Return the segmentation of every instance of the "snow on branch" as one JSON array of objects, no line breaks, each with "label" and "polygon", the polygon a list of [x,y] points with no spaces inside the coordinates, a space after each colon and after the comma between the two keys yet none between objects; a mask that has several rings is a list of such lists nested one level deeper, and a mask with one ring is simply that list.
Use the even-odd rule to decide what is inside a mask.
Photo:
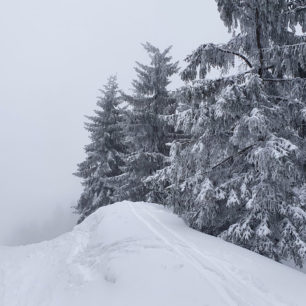
[{"label": "snow on branch", "polygon": [[262,79],[263,81],[268,82],[290,82],[301,81],[306,82],[306,79],[298,78],[286,78],[282,79],[278,78],[279,79],[275,78],[276,79],[269,78],[266,78]]},{"label": "snow on branch", "polygon": [[302,47],[306,46],[306,42],[302,42],[302,43],[293,44],[289,45],[275,46],[268,48],[263,48],[260,50],[266,51],[275,50],[275,48],[279,49],[294,48]]},{"label": "snow on branch", "polygon": [[197,77],[198,69],[199,67],[199,76],[201,79],[205,78],[208,72],[213,68],[217,68],[221,69],[226,73],[230,67],[234,67],[235,63],[235,57],[238,57],[244,61],[248,67],[253,68],[253,66],[249,60],[242,54],[233,50],[225,49],[224,47],[212,44],[203,44],[195,51],[191,55],[186,58],[186,62],[188,62],[188,66],[182,73],[182,79],[186,81],[193,80]]},{"label": "snow on branch", "polygon": [[253,144],[249,146],[248,146],[245,148],[239,151],[234,155],[228,157],[219,163],[215,165],[210,169],[213,170],[219,167],[224,164],[228,161],[230,161],[239,156],[245,153],[254,147],[257,144]]},{"label": "snow on branch", "polygon": [[287,14],[289,14],[304,10],[306,9],[306,6],[299,6],[294,8],[287,10],[289,11],[284,12]]},{"label": "snow on branch", "polygon": [[186,101],[184,102],[190,103],[191,100],[196,99],[204,99],[213,95],[215,95],[226,86],[236,84],[234,83],[240,84],[245,82],[245,76],[253,71],[251,69],[250,71],[232,76],[221,78],[214,80],[195,80],[189,85],[183,86],[179,91],[180,96]]},{"label": "snow on branch", "polygon": [[240,53],[234,51],[222,49],[223,48],[217,48],[219,51],[227,53],[232,54],[239,57],[243,60],[244,60],[247,65],[251,68],[253,68],[252,64],[250,62],[245,56]]}]

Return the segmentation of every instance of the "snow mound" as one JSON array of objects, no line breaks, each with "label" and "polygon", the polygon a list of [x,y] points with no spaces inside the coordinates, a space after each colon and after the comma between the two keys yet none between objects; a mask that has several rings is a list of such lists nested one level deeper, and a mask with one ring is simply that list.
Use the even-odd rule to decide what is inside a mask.
[{"label": "snow mound", "polygon": [[7,306],[122,306],[180,306],[229,305],[238,306],[283,305],[302,306],[306,305],[306,275],[268,259],[213,237],[195,231],[187,227],[182,220],[161,206],[147,203],[132,203],[126,201],[102,208],[90,216],[81,224],[75,227],[73,231],[50,241],[21,247],[0,247],[0,306]]}]

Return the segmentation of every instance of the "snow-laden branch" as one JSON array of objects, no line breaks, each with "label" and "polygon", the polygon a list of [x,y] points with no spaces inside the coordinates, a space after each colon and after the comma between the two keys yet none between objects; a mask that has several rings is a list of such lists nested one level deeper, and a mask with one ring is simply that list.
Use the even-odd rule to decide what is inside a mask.
[{"label": "snow-laden branch", "polygon": [[302,42],[304,43],[300,43],[289,45],[285,45],[279,46],[279,45],[268,48],[263,48],[260,50],[267,51],[275,50],[275,48],[280,49],[293,48],[306,46],[306,42]]},{"label": "snow-laden branch", "polygon": [[247,65],[251,68],[253,68],[253,66],[247,58],[242,54],[234,51],[228,50],[221,48],[217,47],[216,49],[220,51],[225,53],[232,54],[239,57],[243,60],[244,60]]},{"label": "snow-laden branch", "polygon": [[230,68],[235,66],[235,57],[238,57],[244,61],[248,67],[253,68],[253,66],[246,56],[234,50],[224,48],[223,46],[212,44],[203,44],[196,50],[190,55],[186,59],[188,65],[182,73],[182,79],[187,81],[196,79],[198,72],[201,79],[205,78],[208,72],[213,68],[220,68],[225,72],[229,71]]},{"label": "snow-laden branch", "polygon": [[289,14],[294,13],[299,11],[304,10],[306,9],[306,6],[300,6],[296,7],[292,9],[290,9],[284,13]]},{"label": "snow-laden branch", "polygon": [[232,160],[237,157],[248,151],[253,148],[256,144],[251,144],[253,145],[248,146],[245,148],[239,151],[234,155],[232,155],[228,157],[219,163],[215,165],[210,169],[213,170],[219,167],[228,161]]},{"label": "snow-laden branch", "polygon": [[273,79],[271,78],[265,78],[261,80],[264,80],[262,81],[269,82],[289,82],[298,81],[302,81],[306,82],[306,79],[300,78],[286,78],[282,79],[278,78]]}]

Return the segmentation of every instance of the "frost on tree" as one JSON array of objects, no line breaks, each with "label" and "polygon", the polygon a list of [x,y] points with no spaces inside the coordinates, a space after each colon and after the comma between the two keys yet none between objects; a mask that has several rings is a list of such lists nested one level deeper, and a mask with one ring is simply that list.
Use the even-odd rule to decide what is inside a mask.
[{"label": "frost on tree", "polygon": [[142,200],[149,198],[154,201],[159,202],[157,197],[159,195],[153,190],[152,186],[146,185],[145,180],[168,163],[169,148],[167,144],[172,138],[173,127],[169,120],[175,109],[175,100],[169,92],[167,87],[170,83],[170,77],[178,71],[178,62],[172,63],[172,56],[169,56],[170,47],[161,52],[160,50],[149,43],[143,45],[150,58],[150,65],[145,65],[137,62],[137,66],[135,70],[137,74],[137,79],[132,82],[134,92],[133,96],[124,94],[123,97],[131,106],[131,111],[127,113],[127,141],[130,153],[128,159],[128,163],[127,170],[129,175],[129,179],[124,187],[128,194],[128,199],[133,200]]},{"label": "frost on tree", "polygon": [[78,165],[78,169],[75,174],[83,179],[82,185],[84,186],[84,190],[79,200],[76,208],[80,216],[80,221],[100,207],[110,204],[122,199],[119,193],[122,182],[125,178],[124,169],[125,164],[124,159],[126,149],[124,143],[124,138],[122,124],[122,117],[119,106],[120,102],[116,77],[110,77],[103,90],[100,90],[101,94],[97,103],[98,108],[95,112],[95,116],[87,116],[88,122],[84,125],[90,134],[91,143],[85,147],[86,159]]},{"label": "frost on tree", "polygon": [[[221,18],[233,35],[232,39],[226,44],[204,44],[187,57],[187,67],[182,73],[182,77],[187,83],[179,92],[181,104],[185,105],[184,110],[176,114],[176,128],[192,135],[192,139],[185,141],[173,141],[171,148],[171,164],[155,174],[155,181],[163,192],[162,197],[165,203],[174,206],[175,211],[180,214],[194,227],[208,233],[216,235],[276,260],[293,259],[297,265],[301,265],[306,255],[306,207],[305,202],[306,138],[306,38],[297,31],[306,32],[306,1],[272,0],[216,0]],[[241,64],[240,73],[213,80],[206,79],[211,69],[218,68],[224,73],[229,73],[237,64]]]}]

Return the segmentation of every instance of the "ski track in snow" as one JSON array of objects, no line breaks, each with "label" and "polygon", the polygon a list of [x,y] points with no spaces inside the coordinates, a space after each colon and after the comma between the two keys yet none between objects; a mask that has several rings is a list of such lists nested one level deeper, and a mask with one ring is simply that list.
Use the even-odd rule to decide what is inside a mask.
[{"label": "ski track in snow", "polygon": [[[150,212],[148,208],[144,208],[145,212],[150,215],[152,219],[162,227],[171,235],[174,237],[184,245],[186,246],[186,250],[190,256],[200,263],[201,267],[203,267],[207,270],[216,273],[220,279],[220,283],[226,283],[225,286],[221,284],[225,290],[229,291],[226,286],[230,283],[234,283],[240,285],[242,290],[249,287],[252,291],[252,296],[257,295],[261,297],[259,298],[267,303],[266,305],[272,305],[266,297],[268,292],[263,293],[263,287],[257,288],[256,283],[249,284],[242,282],[238,276],[233,273],[225,264],[224,261],[218,260],[217,258],[213,258],[204,254],[197,247],[191,243],[187,242],[184,238],[170,229],[167,225],[162,222]],[[232,291],[233,292],[228,292],[234,299],[235,302],[234,305],[237,305],[237,301],[239,298],[236,293]],[[242,301],[242,305],[247,305],[250,303],[247,301]],[[278,306],[287,305],[279,301],[278,301]],[[219,266],[218,266],[213,262],[218,262]],[[201,259],[198,258],[199,255]]]},{"label": "ski track in snow", "polygon": [[[241,285],[241,289],[245,290],[249,284],[242,283],[239,277],[235,276],[230,270],[226,268],[223,262],[221,262],[221,268],[216,266],[213,261],[216,261],[214,257],[212,262],[209,257],[205,255],[193,245],[185,240],[183,237],[173,231],[150,212],[148,208],[144,206],[137,211],[134,209],[133,205],[129,204],[132,211],[136,218],[142,222],[149,230],[166,244],[176,253],[191,264],[206,280],[210,282],[215,289],[224,300],[224,305],[242,306],[251,305],[255,305],[254,300],[251,302],[241,299],[237,293],[237,290],[228,290],[228,283],[233,283]],[[260,288],[254,287],[254,282],[250,288],[253,290],[252,295],[254,299],[254,294],[259,296],[261,301],[265,301],[266,305],[276,305],[275,303],[268,300]],[[289,305],[277,300],[277,305],[281,306]],[[143,211],[146,216],[140,214],[139,211]],[[224,270],[226,271],[227,277],[225,275]],[[157,226],[153,226],[154,222]],[[159,229],[162,228],[163,232]]]},{"label": "ski track in snow", "polygon": [[[166,235],[161,233],[161,231],[156,229],[149,220],[145,218],[138,213],[136,211],[131,204],[130,206],[133,213],[136,217],[141,222],[155,235],[160,239],[167,245],[176,253],[184,259],[188,261],[192,266],[208,280],[207,276],[207,272],[211,273],[215,273],[215,271],[206,266],[202,265],[201,263],[196,261],[196,260],[188,251],[184,250],[180,247],[178,243],[176,243],[172,242],[169,238],[166,238]],[[227,295],[221,290],[219,290],[212,282],[212,284],[215,288],[215,289],[224,300],[225,304],[226,303],[225,301],[229,302],[231,299],[233,303],[229,304],[232,305],[238,305],[232,300],[231,296]],[[205,270],[203,274],[203,269]]]}]

